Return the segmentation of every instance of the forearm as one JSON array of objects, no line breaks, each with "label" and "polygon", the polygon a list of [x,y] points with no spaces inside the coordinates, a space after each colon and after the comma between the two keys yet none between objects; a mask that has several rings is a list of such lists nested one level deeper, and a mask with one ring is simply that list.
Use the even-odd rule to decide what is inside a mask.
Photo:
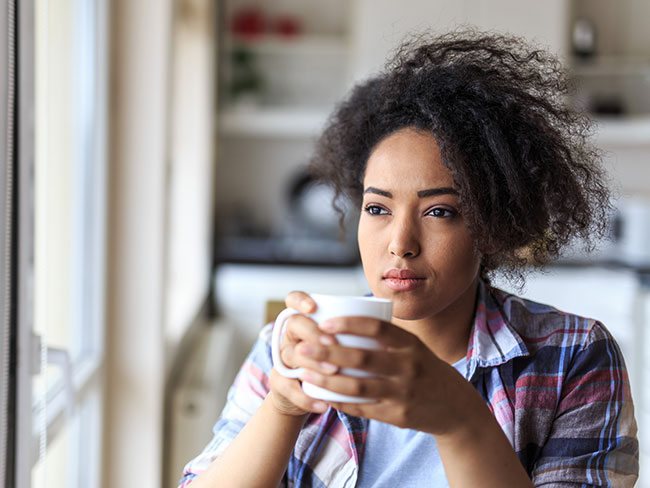
[{"label": "forearm", "polygon": [[436,436],[439,453],[442,460],[450,488],[479,487],[485,488],[496,487],[528,488],[534,486],[498,423],[476,391],[468,384],[473,390],[465,405],[470,413],[467,422],[455,431]]},{"label": "forearm", "polygon": [[262,405],[224,452],[211,464],[209,468],[191,483],[192,488],[214,488],[226,486],[251,487],[261,487],[265,488],[277,486],[281,480],[286,468],[300,431],[308,415],[293,416],[280,413],[273,405],[269,394]]}]

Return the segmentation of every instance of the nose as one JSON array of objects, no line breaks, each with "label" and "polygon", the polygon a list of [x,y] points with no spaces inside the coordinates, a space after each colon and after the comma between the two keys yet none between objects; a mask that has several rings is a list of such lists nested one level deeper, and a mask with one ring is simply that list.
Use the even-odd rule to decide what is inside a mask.
[{"label": "nose", "polygon": [[418,229],[416,225],[410,218],[406,217],[400,218],[395,218],[391,230],[391,235],[388,250],[391,254],[401,258],[409,258],[416,257],[420,252],[420,242]]}]

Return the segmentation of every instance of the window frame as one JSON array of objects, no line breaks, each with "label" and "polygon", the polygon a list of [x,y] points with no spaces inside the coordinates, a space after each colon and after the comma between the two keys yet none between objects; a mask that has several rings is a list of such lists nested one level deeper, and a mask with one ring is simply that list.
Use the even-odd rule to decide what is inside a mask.
[{"label": "window frame", "polygon": [[16,244],[15,211],[16,183],[15,175],[16,105],[16,0],[7,0],[5,9],[0,10],[0,64],[4,69],[5,76],[0,78],[0,143],[0,152],[4,157],[0,159],[0,214],[2,220],[0,224],[0,354],[0,447],[0,479],[4,486],[11,486],[14,480],[13,449],[15,434],[15,403],[13,399],[15,392],[15,382],[13,373],[13,359],[16,355],[15,338],[15,266]]},{"label": "window frame", "polygon": [[[70,428],[72,440],[69,465],[84,469],[71,474],[72,487],[99,487],[101,483],[104,392],[105,388],[104,357],[106,262],[107,192],[108,86],[109,45],[108,30],[109,8],[107,0],[76,0],[75,10],[87,8],[95,23],[95,30],[90,32],[90,38],[95,40],[93,52],[84,54],[90,56],[93,74],[91,112],[81,116],[83,122],[91,120],[92,133],[82,136],[83,154],[80,160],[91,159],[75,177],[74,186],[84,188],[84,200],[93,211],[75,214],[75,226],[81,225],[84,232],[79,243],[84,250],[82,263],[75,265],[75,273],[81,273],[73,292],[81,297],[77,302],[88,304],[73,314],[73,335],[81,338],[81,344],[71,347],[79,351],[78,355],[70,357],[70,382],[67,386],[63,376],[49,386],[44,400],[47,404],[46,435],[49,444],[65,428]],[[15,486],[32,487],[32,469],[39,459],[40,450],[38,421],[43,401],[33,398],[32,379],[38,369],[41,353],[38,337],[34,333],[35,172],[36,56],[36,2],[20,2],[18,20],[19,71],[17,84],[20,88],[18,95],[18,239],[20,244],[17,258],[18,290],[18,312],[17,335],[19,354],[16,363],[17,376],[15,466]],[[87,130],[87,124],[80,124],[74,130]],[[89,30],[83,24],[79,30]]]}]

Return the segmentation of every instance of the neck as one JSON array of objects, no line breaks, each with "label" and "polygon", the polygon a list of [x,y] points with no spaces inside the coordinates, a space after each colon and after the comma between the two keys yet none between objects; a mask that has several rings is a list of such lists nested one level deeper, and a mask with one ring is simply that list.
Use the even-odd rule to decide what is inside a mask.
[{"label": "neck", "polygon": [[413,334],[421,341],[438,357],[449,364],[453,364],[466,356],[470,334],[474,323],[478,288],[478,280],[474,280],[465,293],[453,304],[437,315],[423,319],[407,321],[393,318],[393,323]]}]

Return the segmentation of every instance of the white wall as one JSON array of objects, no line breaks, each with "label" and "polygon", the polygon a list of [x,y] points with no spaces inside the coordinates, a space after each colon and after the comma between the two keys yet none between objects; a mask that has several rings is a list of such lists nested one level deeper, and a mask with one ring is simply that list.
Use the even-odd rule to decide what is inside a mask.
[{"label": "white wall", "polygon": [[111,110],[108,266],[109,278],[107,297],[107,395],[105,423],[105,460],[104,487],[161,487],[161,468],[164,367],[163,328],[164,261],[167,110],[171,9],[171,0],[114,0],[111,6],[112,37],[110,106]]},{"label": "white wall", "polygon": [[214,121],[216,85],[215,66],[216,46],[214,22],[215,14],[210,0],[176,0],[175,16],[172,22],[172,40],[170,138],[170,161],[168,171],[168,220],[165,238],[167,243],[167,267],[165,302],[165,335],[168,358],[172,358],[183,335],[208,295],[211,275],[213,239],[214,159],[215,134]]},{"label": "white wall", "polygon": [[532,2],[517,0],[404,0],[397,2],[390,0],[356,0],[352,31],[352,68],[355,79],[361,79],[383,67],[388,56],[407,34],[420,32],[429,29],[439,33],[454,29],[461,25],[472,26],[485,30],[497,30],[523,36],[540,44],[561,56],[566,53],[569,0],[549,0],[542,2]]}]

